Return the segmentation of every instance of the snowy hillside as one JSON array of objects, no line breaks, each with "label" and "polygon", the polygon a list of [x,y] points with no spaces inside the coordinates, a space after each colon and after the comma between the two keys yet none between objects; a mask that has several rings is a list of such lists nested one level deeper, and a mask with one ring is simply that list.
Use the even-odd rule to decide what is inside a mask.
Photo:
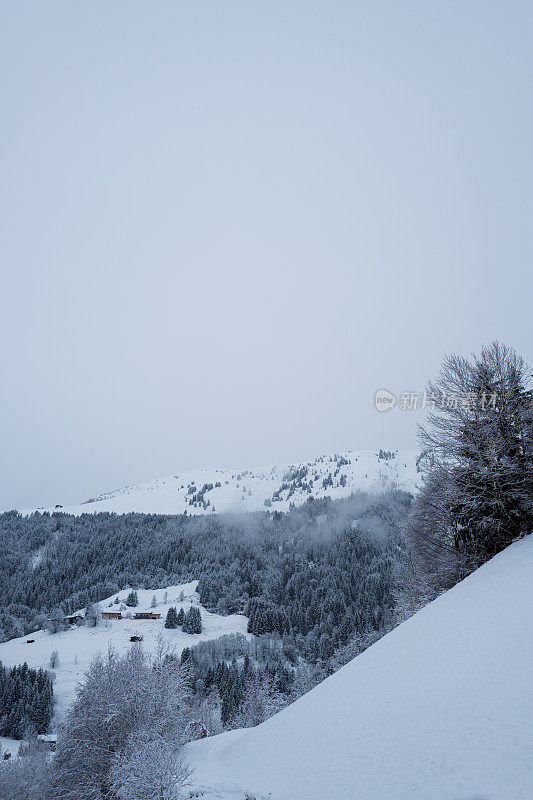
[{"label": "snowy hillside", "polygon": [[241,800],[246,789],[255,797],[276,800],[392,800],[525,800],[533,796],[533,768],[530,761],[533,744],[533,627],[530,620],[533,601],[533,535],[502,552],[456,587],[434,601],[298,701],[256,728],[227,733],[188,745],[188,759],[195,769],[196,786],[205,788],[202,799]]},{"label": "snowy hillside", "polygon": [[[12,666],[26,662],[33,668],[50,668],[49,662],[52,651],[57,651],[60,660],[54,670],[57,679],[54,684],[55,706],[55,722],[59,721],[74,698],[75,688],[97,652],[105,653],[111,644],[119,653],[131,647],[130,636],[143,635],[142,647],[148,652],[154,652],[160,636],[178,656],[186,646],[192,647],[199,642],[217,638],[225,634],[238,633],[246,635],[248,618],[240,615],[219,616],[204,609],[199,603],[195,582],[158,589],[137,589],[139,606],[127,610],[133,612],[148,610],[161,614],[160,620],[142,620],[126,619],[101,621],[96,627],[74,626],[65,631],[54,634],[41,630],[23,637],[0,643],[0,660],[4,665]],[[202,634],[184,634],[180,628],[166,630],[164,623],[168,609],[172,606],[186,611],[194,604],[200,609],[202,619]],[[117,595],[123,602],[129,591],[123,591],[99,603],[101,611],[117,611],[121,606],[113,602]],[[157,600],[156,608],[149,607],[154,594]],[[167,593],[167,603],[162,602]]]},{"label": "snowy hillside", "polygon": [[[107,493],[79,505],[62,507],[63,512],[76,515],[103,511],[121,513],[133,512],[167,514],[195,514],[265,510],[267,506],[284,512],[291,503],[301,504],[310,496],[339,498],[346,497],[355,490],[381,490],[389,488],[398,488],[413,492],[420,477],[416,466],[417,453],[413,451],[370,451],[360,450],[319,457],[311,462],[280,466],[238,469],[199,469]],[[53,512],[54,508],[39,509]]]}]

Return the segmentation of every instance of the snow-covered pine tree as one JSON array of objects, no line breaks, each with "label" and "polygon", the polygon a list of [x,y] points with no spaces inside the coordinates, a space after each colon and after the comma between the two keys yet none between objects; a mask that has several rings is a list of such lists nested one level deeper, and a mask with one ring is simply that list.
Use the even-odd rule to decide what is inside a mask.
[{"label": "snow-covered pine tree", "polygon": [[165,622],[165,628],[169,629],[173,629],[178,627],[178,619],[176,609],[175,607],[170,607],[168,610]]},{"label": "snow-covered pine tree", "polygon": [[202,632],[202,627],[201,614],[199,608],[193,605],[185,615],[183,623],[183,632],[191,634],[198,634]]},{"label": "snow-covered pine tree", "polygon": [[127,606],[132,607],[136,607],[138,604],[138,596],[136,591],[132,590],[128,595],[125,602]]}]

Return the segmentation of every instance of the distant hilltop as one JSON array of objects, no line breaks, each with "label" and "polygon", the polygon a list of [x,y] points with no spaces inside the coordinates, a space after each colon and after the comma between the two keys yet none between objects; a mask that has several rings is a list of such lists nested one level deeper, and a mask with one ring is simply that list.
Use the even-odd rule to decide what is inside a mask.
[{"label": "distant hilltop", "polygon": [[201,468],[106,493],[77,505],[64,506],[59,503],[52,507],[26,510],[25,515],[34,511],[60,512],[76,515],[87,513],[114,512],[119,514],[133,512],[163,514],[198,514],[247,512],[267,509],[285,511],[293,504],[300,505],[310,497],[317,499],[329,496],[333,499],[346,497],[355,491],[379,491],[396,488],[414,493],[421,480],[419,454],[413,450],[355,450],[321,456],[312,461],[286,465],[238,469],[234,468]]}]

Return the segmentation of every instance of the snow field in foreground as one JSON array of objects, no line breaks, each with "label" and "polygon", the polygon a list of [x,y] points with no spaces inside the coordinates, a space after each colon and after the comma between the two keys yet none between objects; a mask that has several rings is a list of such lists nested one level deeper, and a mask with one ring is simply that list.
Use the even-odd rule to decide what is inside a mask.
[{"label": "snow field in foreground", "polygon": [[533,627],[530,616],[533,605],[533,535],[502,552],[454,588],[445,593],[295,703],[257,727],[191,743],[186,756],[195,771],[196,784],[204,799],[237,797],[239,791],[274,800],[530,800],[533,796]]}]

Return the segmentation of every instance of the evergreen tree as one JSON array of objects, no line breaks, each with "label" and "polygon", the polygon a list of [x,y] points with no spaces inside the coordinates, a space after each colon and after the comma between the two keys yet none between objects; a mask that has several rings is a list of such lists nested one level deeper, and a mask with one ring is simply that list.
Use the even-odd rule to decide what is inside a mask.
[{"label": "evergreen tree", "polygon": [[202,632],[202,627],[201,614],[199,608],[193,605],[185,615],[183,623],[183,632],[191,634],[198,634]]},{"label": "evergreen tree", "polygon": [[169,629],[173,629],[178,627],[178,619],[176,609],[175,607],[170,607],[167,613],[165,624],[165,628]]},{"label": "evergreen tree", "polygon": [[0,664],[0,734],[17,739],[23,738],[29,728],[33,728],[39,733],[47,732],[53,710],[53,690],[50,675],[42,669],[36,670],[29,668],[26,663],[8,670]]},{"label": "evergreen tree", "polygon": [[132,590],[128,595],[126,601],[126,605],[130,607],[134,607],[138,606],[138,596],[136,591]]}]

